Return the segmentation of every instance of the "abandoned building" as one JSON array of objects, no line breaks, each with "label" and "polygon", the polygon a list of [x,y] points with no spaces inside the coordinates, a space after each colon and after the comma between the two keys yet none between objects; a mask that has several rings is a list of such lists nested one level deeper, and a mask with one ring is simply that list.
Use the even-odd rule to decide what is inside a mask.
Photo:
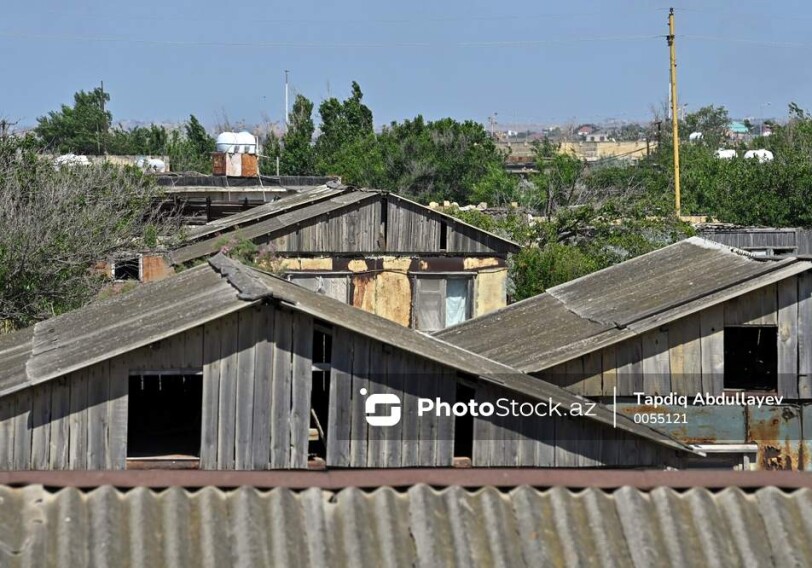
[{"label": "abandoned building", "polygon": [[217,253],[222,247],[237,246],[239,242],[249,240],[259,247],[259,265],[305,287],[405,325],[426,331],[438,330],[505,306],[507,302],[507,256],[520,250],[516,243],[465,223],[453,217],[390,193],[349,187],[331,183],[324,186],[305,190],[270,203],[188,230],[186,244],[168,254],[171,264],[177,266],[189,264]]},{"label": "abandoned building", "polygon": [[[118,469],[162,466],[208,469],[301,469],[320,464],[329,468],[491,466],[589,467],[604,466],[664,467],[702,458],[700,451],[563,389],[474,353],[238,263],[220,254],[203,264],[168,278],[0,337],[0,469]],[[591,406],[587,413],[547,414],[544,418],[446,413],[420,414],[421,399],[448,403],[511,400],[549,408]],[[372,423],[367,394],[385,395],[395,422],[383,427]],[[397,415],[392,408],[392,395],[398,399]]]},{"label": "abandoned building", "polygon": [[[795,257],[780,259],[763,258],[695,237],[549,289],[540,295],[438,333],[439,338],[590,398],[611,402],[616,395],[619,410],[685,442],[700,445],[704,451],[714,453],[719,463],[773,469],[812,469],[812,262]],[[656,409],[635,393],[664,396],[670,393],[687,396],[687,403],[668,403]],[[779,404],[751,405],[734,403],[737,392],[740,397],[753,395],[783,397]],[[694,394],[729,395],[722,405],[692,404]]]},{"label": "abandoned building", "polygon": [[753,255],[760,256],[795,256],[812,255],[812,230],[801,228],[791,228],[747,227],[724,224],[702,224],[697,227],[698,236],[722,244],[744,250]]}]

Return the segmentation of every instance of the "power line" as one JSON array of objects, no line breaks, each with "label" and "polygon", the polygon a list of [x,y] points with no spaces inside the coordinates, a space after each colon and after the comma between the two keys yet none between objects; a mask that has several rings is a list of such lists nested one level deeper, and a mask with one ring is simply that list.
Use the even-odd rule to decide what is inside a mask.
[{"label": "power line", "polygon": [[252,48],[339,49],[433,48],[444,47],[470,48],[483,47],[527,47],[548,45],[599,42],[635,41],[655,39],[662,36],[650,35],[638,35],[521,40],[458,42],[421,42],[355,43],[297,42],[274,42],[258,41],[226,42],[207,40],[157,40],[108,36],[58,35],[17,32],[0,32],[0,36],[21,39],[43,41],[63,41],[137,44],[182,47],[227,47]]}]

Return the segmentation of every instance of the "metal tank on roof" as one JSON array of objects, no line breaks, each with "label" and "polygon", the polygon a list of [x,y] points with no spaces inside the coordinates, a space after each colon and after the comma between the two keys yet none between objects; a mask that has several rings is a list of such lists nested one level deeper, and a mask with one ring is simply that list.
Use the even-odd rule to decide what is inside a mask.
[{"label": "metal tank on roof", "polygon": [[216,151],[224,153],[232,153],[236,152],[236,146],[238,142],[238,137],[237,133],[231,132],[223,132],[216,137]]},{"label": "metal tank on roof", "polygon": [[257,154],[257,142],[256,137],[247,131],[242,131],[236,134],[237,140],[237,152],[248,154]]}]

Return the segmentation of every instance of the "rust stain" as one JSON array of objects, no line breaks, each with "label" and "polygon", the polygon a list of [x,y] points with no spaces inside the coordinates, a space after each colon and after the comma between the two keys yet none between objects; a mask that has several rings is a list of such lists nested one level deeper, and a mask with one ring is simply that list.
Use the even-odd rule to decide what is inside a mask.
[{"label": "rust stain", "polygon": [[242,177],[258,177],[258,159],[256,155],[246,154],[241,154],[241,173]]},{"label": "rust stain", "polygon": [[226,154],[222,153],[212,153],[213,175],[223,176],[226,175]]},{"label": "rust stain", "polygon": [[[781,441],[781,419],[777,417],[764,421],[751,421],[748,425],[747,440],[757,444],[758,450],[758,468],[765,470],[798,470],[801,462],[799,451],[793,448],[790,440]],[[784,420],[792,417],[784,416]]]},{"label": "rust stain", "polygon": [[144,255],[142,258],[142,276],[141,281],[146,282],[157,281],[166,278],[174,273],[167,259],[161,255]]},{"label": "rust stain", "polygon": [[352,305],[363,310],[374,313],[375,293],[375,287],[374,276],[369,274],[359,274],[352,277],[353,292]]}]

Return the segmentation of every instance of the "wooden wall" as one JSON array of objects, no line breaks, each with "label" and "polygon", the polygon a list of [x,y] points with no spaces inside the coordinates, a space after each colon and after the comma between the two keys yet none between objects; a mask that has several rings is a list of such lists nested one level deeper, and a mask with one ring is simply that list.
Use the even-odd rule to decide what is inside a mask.
[{"label": "wooden wall", "polygon": [[[521,418],[493,416],[489,418],[477,418],[474,424],[474,446],[472,463],[476,467],[599,467],[603,466],[620,467],[646,467],[661,468],[667,465],[677,466],[678,462],[675,452],[664,448],[650,441],[632,436],[624,432],[580,418],[564,417]],[[477,401],[495,403],[500,398],[514,399],[521,402],[536,402],[521,398],[497,386],[483,385],[477,389]]]},{"label": "wooden wall", "polygon": [[[0,469],[125,469],[128,421],[138,419],[129,415],[128,398],[129,377],[133,374],[203,373],[200,467],[204,469],[302,469],[308,466],[314,324],[312,317],[276,304],[252,307],[78,372],[0,399]],[[456,403],[458,372],[350,331],[334,327],[332,343],[326,462],[330,467],[448,467],[454,463],[455,417],[417,416],[417,398],[422,397]],[[591,467],[601,465],[662,465],[666,455],[649,442],[625,437],[612,428],[569,419],[521,419],[514,422],[481,417],[473,422],[473,461],[475,466]],[[362,387],[373,393],[396,393],[402,400],[402,420],[389,428],[367,426]],[[478,402],[513,396],[507,391],[463,377],[475,389]]]},{"label": "wooden wall", "polygon": [[446,251],[458,253],[486,253],[493,252],[508,253],[506,245],[497,239],[474,228],[456,222],[452,219],[392,196],[388,203],[387,226],[387,252],[437,252],[440,248],[441,225],[446,224]]},{"label": "wooden wall", "polygon": [[[276,252],[326,253],[331,252],[369,252],[382,250],[383,238],[381,222],[381,203],[376,200],[362,202],[354,207],[350,207],[303,222],[284,234],[275,233],[269,242]],[[284,214],[279,218],[284,222]]]},{"label": "wooden wall", "polygon": [[648,394],[694,394],[705,391],[718,396],[724,390],[724,331],[726,326],[744,326],[753,325],[776,326],[778,330],[778,394],[790,399],[812,399],[812,274],[803,274],[760,289],[727,302],[673,322],[639,336],[565,363],[540,374],[545,379],[587,396],[611,396],[616,386],[618,396],[632,396],[634,392],[642,391]]}]

